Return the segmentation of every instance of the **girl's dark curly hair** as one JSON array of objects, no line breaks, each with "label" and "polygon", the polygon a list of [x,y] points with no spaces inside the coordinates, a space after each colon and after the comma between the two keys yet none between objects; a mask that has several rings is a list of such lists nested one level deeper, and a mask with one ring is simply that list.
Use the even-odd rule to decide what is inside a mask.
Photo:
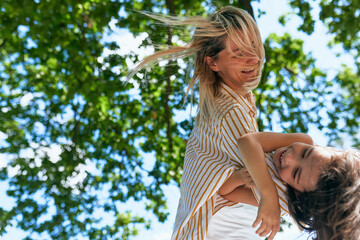
[{"label": "girl's dark curly hair", "polygon": [[353,150],[348,151],[338,151],[328,165],[325,166],[320,175],[316,190],[308,192],[299,192],[290,186],[288,186],[289,199],[288,203],[290,213],[301,228],[307,231],[316,233],[316,240],[360,240],[360,152]]}]

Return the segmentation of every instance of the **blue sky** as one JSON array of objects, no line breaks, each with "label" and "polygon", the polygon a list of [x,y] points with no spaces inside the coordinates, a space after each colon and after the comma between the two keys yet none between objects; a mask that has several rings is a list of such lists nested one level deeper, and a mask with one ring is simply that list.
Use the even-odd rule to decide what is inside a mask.
[{"label": "blue sky", "polygon": [[[323,69],[327,69],[329,73],[339,68],[342,62],[352,67],[353,61],[350,57],[343,57],[339,59],[335,57],[334,50],[331,50],[326,46],[331,37],[326,34],[326,28],[318,21],[315,26],[315,33],[309,36],[296,30],[300,20],[296,17],[283,28],[278,22],[278,17],[283,14],[292,10],[287,6],[287,0],[265,1],[253,2],[254,11],[256,15],[258,8],[266,12],[257,22],[259,26],[261,34],[264,40],[270,33],[282,34],[288,31],[293,37],[297,37],[305,40],[305,52],[311,52],[314,58],[317,59],[317,66]],[[144,210],[144,203],[131,201],[121,205],[119,211],[131,210],[135,213],[148,216],[152,221],[151,229],[147,230],[143,228],[139,228],[139,235],[129,239],[134,240],[141,240],[145,239],[164,240],[170,238],[179,198],[179,190],[175,185],[171,185],[164,188],[168,201],[168,207],[170,214],[166,223],[159,223],[154,216]],[[119,42],[122,50],[118,54],[125,54],[124,49],[129,52],[130,48],[144,56],[150,54],[153,49],[138,49],[137,46],[146,35],[142,35],[137,39],[133,39],[128,31],[124,30],[118,30],[112,35],[107,37]],[[280,240],[303,239],[307,239],[308,235],[302,233],[294,226],[287,230],[283,233],[279,233],[275,239]],[[25,233],[14,228],[9,228],[9,233],[0,238],[0,240],[5,239],[17,240],[26,237]],[[0,185],[0,195],[2,196],[1,207],[8,207],[12,205],[11,199],[5,196],[5,192],[8,186],[3,181]],[[316,129],[311,127],[310,135],[314,137],[315,143],[319,145],[326,145],[327,139]],[[150,169],[154,162],[154,157],[150,154],[144,154],[144,161]],[[317,16],[318,9],[314,8],[314,16]],[[0,133],[0,143],[3,138]],[[42,239],[47,239],[44,235]],[[136,94],[136,89],[133,93]],[[2,158],[6,156],[1,155]]]}]

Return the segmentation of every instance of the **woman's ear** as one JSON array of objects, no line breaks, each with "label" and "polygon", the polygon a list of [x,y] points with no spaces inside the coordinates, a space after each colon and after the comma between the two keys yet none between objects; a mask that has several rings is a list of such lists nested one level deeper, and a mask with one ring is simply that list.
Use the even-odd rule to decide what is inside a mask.
[{"label": "woman's ear", "polygon": [[218,68],[216,63],[215,62],[211,57],[207,56],[205,58],[206,63],[210,68],[212,70],[216,72],[220,71],[219,70],[219,68]]}]

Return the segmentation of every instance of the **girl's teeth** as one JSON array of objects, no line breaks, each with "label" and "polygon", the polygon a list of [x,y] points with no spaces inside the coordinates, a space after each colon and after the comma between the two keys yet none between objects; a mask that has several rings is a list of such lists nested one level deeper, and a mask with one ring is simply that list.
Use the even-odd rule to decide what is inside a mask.
[{"label": "girl's teeth", "polygon": [[281,166],[283,155],[284,157],[284,153],[287,151],[284,151],[280,156],[280,164]]}]

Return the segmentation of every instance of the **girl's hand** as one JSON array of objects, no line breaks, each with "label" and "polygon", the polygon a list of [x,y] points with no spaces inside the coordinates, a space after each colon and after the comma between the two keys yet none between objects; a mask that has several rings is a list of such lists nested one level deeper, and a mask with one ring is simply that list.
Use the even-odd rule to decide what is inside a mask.
[{"label": "girl's hand", "polygon": [[240,168],[242,169],[238,169],[233,173],[237,174],[237,176],[240,182],[242,182],[245,186],[250,187],[256,187],[256,186],[252,178],[246,168]]},{"label": "girl's hand", "polygon": [[270,233],[269,237],[268,235],[268,240],[272,240],[276,234],[279,230],[280,226],[280,207],[278,202],[278,198],[273,198],[265,197],[267,198],[262,197],[259,204],[258,214],[252,226],[252,227],[256,227],[261,221],[261,224],[259,228],[258,228],[256,232],[260,237],[264,237]]}]

